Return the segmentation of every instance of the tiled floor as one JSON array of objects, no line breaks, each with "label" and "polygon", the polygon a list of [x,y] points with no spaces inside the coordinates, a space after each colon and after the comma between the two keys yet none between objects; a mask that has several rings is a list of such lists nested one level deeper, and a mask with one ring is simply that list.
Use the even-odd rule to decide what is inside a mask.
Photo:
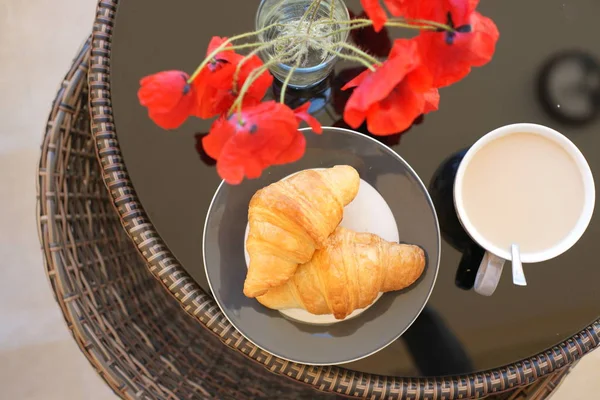
[{"label": "tiled floor", "polygon": [[[93,18],[95,0],[0,0],[0,130],[0,184],[2,194],[0,201],[0,272],[0,398],[15,400],[39,399],[43,400],[116,399],[112,393],[81,354],[66,328],[50,291],[44,274],[36,229],[35,214],[35,169],[38,159],[38,150],[51,100],[79,45],[89,32]],[[583,360],[555,395],[552,400],[587,400],[599,398],[600,388],[600,352],[595,352]]]}]

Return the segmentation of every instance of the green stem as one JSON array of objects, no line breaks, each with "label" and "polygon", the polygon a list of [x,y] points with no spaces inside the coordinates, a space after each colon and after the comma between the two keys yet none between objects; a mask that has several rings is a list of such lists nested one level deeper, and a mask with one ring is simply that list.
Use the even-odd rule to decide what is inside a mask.
[{"label": "green stem", "polygon": [[251,48],[263,45],[263,42],[257,42],[253,43],[247,43],[239,45],[223,48],[222,51],[232,51],[244,49]]},{"label": "green stem", "polygon": [[330,11],[330,19],[332,20],[334,19],[334,15],[336,3],[336,0],[332,0],[331,2]]},{"label": "green stem", "polygon": [[389,21],[387,21],[384,25],[387,27],[392,27],[409,29],[416,30],[422,30],[435,31],[439,28],[437,28],[433,26],[413,25],[401,22]]},{"label": "green stem", "polygon": [[254,36],[273,28],[279,26],[283,25],[279,23],[274,23],[256,31],[246,33],[231,37],[224,42],[208,55],[194,72],[188,80],[188,82],[190,85],[202,70],[216,55],[224,50],[231,42],[252,36]]},{"label": "green stem", "polygon": [[[403,21],[410,23],[412,22],[429,26],[441,29],[451,32],[455,30],[447,24],[440,23],[433,21],[428,20],[412,19],[406,19]],[[393,21],[397,21],[395,20],[390,20]]]},{"label": "green stem", "polygon": [[[409,20],[416,23],[416,24],[411,23],[406,20],[390,19],[384,24],[387,26],[418,30],[434,30],[441,29],[449,31],[454,31],[450,26],[432,21],[424,20]],[[366,26],[370,26],[374,23],[369,19],[352,19],[354,20],[342,21],[335,21],[331,22],[327,21],[319,22],[324,24],[331,23],[342,25],[361,25],[359,26],[352,26],[349,30],[357,29]]]},{"label": "green stem", "polygon": [[253,83],[271,66],[277,63],[281,62],[281,59],[273,58],[266,63],[251,72],[245,82],[236,99],[232,105],[230,109],[228,114],[231,114],[235,109],[239,113],[242,111],[243,99],[248,90]]},{"label": "green stem", "polygon": [[310,13],[314,8],[318,1],[320,4],[320,0],[313,0],[305,12],[300,20],[299,26],[303,25],[302,24],[306,19]]},{"label": "green stem", "polygon": [[331,32],[324,37],[327,37],[331,36],[344,32],[346,32],[370,26],[373,24],[371,23],[362,23],[364,24],[359,24],[345,28],[339,29]]},{"label": "green stem", "polygon": [[372,71],[376,71],[376,68],[366,60],[362,58],[341,53],[331,48],[325,48],[328,52],[346,60],[357,62],[362,64]]},{"label": "green stem", "polygon": [[367,53],[352,45],[348,43],[342,42],[336,44],[351,51],[352,51],[361,56],[366,60],[372,63],[373,64],[381,65],[382,63],[378,60]]},{"label": "green stem", "polygon": [[307,30],[307,34],[311,35],[310,34],[310,31],[313,23],[315,20],[319,8],[322,1],[323,0],[315,0],[316,5],[313,11],[313,13],[309,22],[309,24]]},{"label": "green stem", "polygon": [[280,96],[280,103],[284,104],[285,102],[285,94],[290,81],[293,75],[293,74],[299,65],[298,61],[290,70],[282,86]]},{"label": "green stem", "polygon": [[232,87],[233,93],[236,93],[238,88],[237,85],[238,85],[239,75],[244,64],[260,52],[274,45],[276,41],[273,41],[265,43],[259,43],[260,47],[257,48],[244,57],[238,64],[234,73]]}]

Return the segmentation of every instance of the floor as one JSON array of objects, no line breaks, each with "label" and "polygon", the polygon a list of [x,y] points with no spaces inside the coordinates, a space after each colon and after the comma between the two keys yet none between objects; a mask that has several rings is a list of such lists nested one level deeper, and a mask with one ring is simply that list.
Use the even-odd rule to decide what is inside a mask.
[{"label": "floor", "polygon": [[[36,229],[35,212],[35,171],[41,139],[51,100],[78,47],[91,30],[96,0],[0,0],[0,121],[0,184],[3,194],[0,201],[0,274],[0,398],[20,400],[34,399],[47,400],[103,400],[116,398],[81,354],[63,322],[59,309],[55,303],[45,277]],[[600,392],[600,351],[596,351],[582,360],[551,400],[586,400],[596,398]]]}]

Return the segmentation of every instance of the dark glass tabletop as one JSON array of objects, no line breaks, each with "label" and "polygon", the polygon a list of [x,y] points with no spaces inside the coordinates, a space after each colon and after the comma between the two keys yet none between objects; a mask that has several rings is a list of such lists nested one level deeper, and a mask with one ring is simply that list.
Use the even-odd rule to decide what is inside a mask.
[{"label": "dark glass tabletop", "polygon": [[[507,270],[494,296],[483,297],[469,289],[480,252],[457,225],[451,198],[452,172],[460,160],[461,152],[486,133],[502,125],[518,122],[540,123],[561,131],[583,151],[595,176],[600,176],[600,121],[597,117],[600,49],[599,2],[595,0],[482,0],[478,10],[495,21],[501,34],[494,59],[487,66],[475,69],[466,79],[441,91],[440,110],[418,120],[407,132],[381,139],[409,162],[429,188],[437,208],[444,237],[440,270],[435,289],[422,315],[402,338],[381,352],[347,367],[367,372],[406,376],[433,376],[473,372],[501,366],[541,352],[579,331],[600,316],[600,279],[596,251],[600,238],[600,218],[597,212],[584,236],[569,252],[547,263],[525,265],[528,287],[515,287]],[[209,130],[209,122],[192,119],[176,131],[168,132],[153,125],[136,96],[140,77],[166,69],[194,70],[203,57],[211,36],[229,36],[253,29],[258,0],[180,1],[168,3],[156,0],[129,0],[121,2],[117,11],[112,57],[112,84],[115,124],[125,163],[140,200],[155,227],[179,261],[203,288],[208,289],[202,259],[202,235],[207,209],[220,180],[210,159],[197,150],[196,140]],[[309,92],[292,93],[288,100],[293,104],[312,98],[316,117],[327,126],[344,126],[340,114],[346,98],[339,88],[360,71],[340,62],[333,77]],[[388,48],[385,37],[358,36],[374,53]],[[358,1],[346,1],[356,15],[361,12]]]}]

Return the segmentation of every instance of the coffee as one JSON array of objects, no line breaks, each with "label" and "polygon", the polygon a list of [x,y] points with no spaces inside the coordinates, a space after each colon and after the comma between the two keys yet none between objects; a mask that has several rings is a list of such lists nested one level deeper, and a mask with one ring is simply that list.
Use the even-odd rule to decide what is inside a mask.
[{"label": "coffee", "polygon": [[464,212],[474,228],[483,238],[501,249],[508,251],[513,243],[519,244],[522,254],[542,252],[555,246],[565,239],[574,228],[581,216],[585,200],[584,182],[577,164],[571,155],[560,145],[551,139],[541,135],[523,132],[510,134],[496,138],[485,145],[475,153],[465,169],[462,191]]}]

